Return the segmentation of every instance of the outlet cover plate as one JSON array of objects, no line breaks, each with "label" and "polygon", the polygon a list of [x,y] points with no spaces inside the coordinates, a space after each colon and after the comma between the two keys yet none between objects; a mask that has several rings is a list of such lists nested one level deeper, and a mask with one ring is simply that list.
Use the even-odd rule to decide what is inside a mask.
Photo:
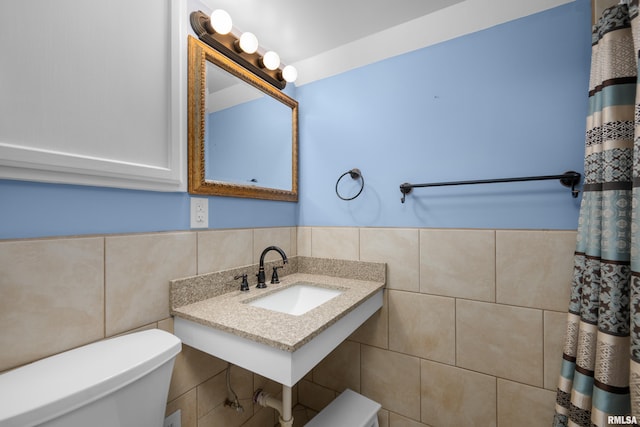
[{"label": "outlet cover plate", "polygon": [[204,198],[190,197],[190,228],[208,228],[209,224],[208,211],[208,199]]},{"label": "outlet cover plate", "polygon": [[165,418],[163,425],[163,427],[181,427],[181,410],[178,410],[173,413]]}]

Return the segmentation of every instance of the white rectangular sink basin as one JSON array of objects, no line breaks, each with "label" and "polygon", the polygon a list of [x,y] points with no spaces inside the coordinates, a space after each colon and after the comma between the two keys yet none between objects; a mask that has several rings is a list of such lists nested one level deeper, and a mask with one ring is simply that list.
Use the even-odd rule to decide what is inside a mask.
[{"label": "white rectangular sink basin", "polygon": [[319,306],[337,296],[341,294],[341,290],[325,288],[303,283],[299,283],[249,302],[247,304],[253,306],[298,316],[303,314]]}]

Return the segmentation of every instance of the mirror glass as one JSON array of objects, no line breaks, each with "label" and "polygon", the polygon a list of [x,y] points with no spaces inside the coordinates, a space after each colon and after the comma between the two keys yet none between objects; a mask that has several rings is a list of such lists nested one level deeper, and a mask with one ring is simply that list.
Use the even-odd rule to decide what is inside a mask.
[{"label": "mirror glass", "polygon": [[194,193],[293,201],[297,201],[297,102],[195,38],[189,38],[189,192]]},{"label": "mirror glass", "polygon": [[291,108],[238,78],[231,75],[217,66],[207,61],[206,66],[207,91],[205,95],[205,179],[210,180],[287,190],[292,191],[292,172],[291,167],[292,143]]}]

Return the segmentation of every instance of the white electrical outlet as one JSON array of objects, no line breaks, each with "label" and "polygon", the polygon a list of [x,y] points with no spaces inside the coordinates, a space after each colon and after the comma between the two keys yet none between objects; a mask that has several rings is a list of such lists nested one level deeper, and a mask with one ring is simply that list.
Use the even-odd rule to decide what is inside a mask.
[{"label": "white electrical outlet", "polygon": [[181,427],[181,412],[182,411],[178,410],[173,413],[165,418],[164,422],[163,427]]},{"label": "white electrical outlet", "polygon": [[190,228],[208,228],[209,224],[208,211],[208,198],[200,198],[192,197],[190,200]]}]

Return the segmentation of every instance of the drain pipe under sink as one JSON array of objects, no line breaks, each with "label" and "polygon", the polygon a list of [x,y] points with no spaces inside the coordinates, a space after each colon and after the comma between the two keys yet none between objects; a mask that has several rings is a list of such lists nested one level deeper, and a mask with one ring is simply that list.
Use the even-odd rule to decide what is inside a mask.
[{"label": "drain pipe under sink", "polygon": [[261,389],[256,390],[253,397],[254,403],[257,403],[264,407],[270,407],[275,409],[279,414],[280,427],[293,427],[292,404],[292,388],[283,384],[282,389],[282,400],[279,400],[267,393],[266,393]]}]

